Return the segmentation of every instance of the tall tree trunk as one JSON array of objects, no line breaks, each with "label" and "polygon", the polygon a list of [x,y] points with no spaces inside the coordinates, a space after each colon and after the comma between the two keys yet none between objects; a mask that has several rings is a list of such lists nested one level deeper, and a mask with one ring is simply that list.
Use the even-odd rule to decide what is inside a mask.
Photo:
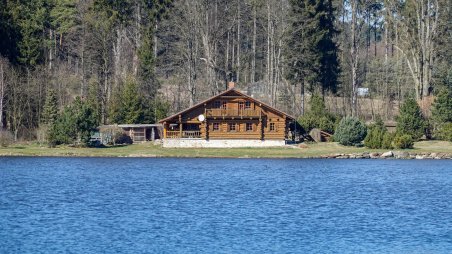
[{"label": "tall tree trunk", "polygon": [[122,34],[123,36],[122,29],[122,25],[119,25],[116,29],[116,40],[114,44],[113,44],[114,64],[114,84],[116,89],[119,85],[119,84],[121,77],[121,64],[122,44]]},{"label": "tall tree trunk", "polygon": [[252,48],[252,54],[251,71],[250,82],[253,83],[255,82],[256,68],[256,48],[257,28],[257,8],[256,3],[254,3],[253,8],[253,29]]},{"label": "tall tree trunk", "polygon": [[5,125],[3,119],[4,121],[4,103],[6,87],[5,74],[5,69],[7,69],[3,66],[5,65],[4,60],[0,58],[0,130],[4,128]]},{"label": "tall tree trunk", "polygon": [[226,79],[225,85],[225,89],[229,88],[228,87],[228,82],[230,78],[229,75],[228,77],[230,71],[229,68],[229,54],[230,42],[229,44],[230,36],[230,32],[228,29],[227,34],[226,46],[225,55],[225,65],[224,67]]},{"label": "tall tree trunk", "polygon": [[271,21],[270,4],[269,0],[267,0],[267,53],[267,57],[266,76],[267,82],[266,87],[266,89],[267,95],[270,91],[271,84],[270,86],[271,80],[270,70],[271,52],[271,43],[270,39]]},{"label": "tall tree trunk", "polygon": [[386,119],[389,119],[389,112],[391,107],[390,104],[389,81],[388,83],[388,55],[389,51],[388,38],[388,29],[389,29],[387,20],[385,17],[384,28],[384,45],[385,49],[384,68],[384,74],[385,72],[384,78],[385,90],[386,104],[385,102],[386,108]]},{"label": "tall tree trunk", "polygon": [[240,4],[241,0],[238,0],[237,3],[237,79],[236,77],[238,84],[240,81],[240,49],[241,45],[240,36],[241,21]]},{"label": "tall tree trunk", "polygon": [[352,84],[352,98],[351,102],[352,116],[357,116],[357,104],[358,74],[358,58],[359,54],[358,50],[359,46],[357,31],[358,30],[357,25],[357,18],[358,0],[352,0],[351,3],[352,18],[351,23],[351,33],[352,39],[351,37],[352,44],[350,54],[351,52]]},{"label": "tall tree trunk", "polygon": [[82,19],[82,26],[81,45],[80,50],[81,66],[82,84],[81,82],[80,96],[83,97],[85,96],[86,88],[86,78],[85,67],[86,69],[85,62],[85,52],[86,34],[86,30],[85,23]]},{"label": "tall tree trunk", "polygon": [[132,64],[132,68],[133,76],[136,77],[138,76],[138,72],[139,60],[138,52],[141,46],[141,28],[141,5],[138,1],[136,4],[135,11],[135,38],[135,44],[134,48]]},{"label": "tall tree trunk", "polygon": [[[153,54],[155,61],[157,60],[158,46],[158,40],[157,33],[158,27],[158,23],[156,22],[155,24],[153,36]],[[157,64],[154,64],[154,74],[156,71]]]},{"label": "tall tree trunk", "polygon": [[[49,51],[49,71],[52,71],[53,64],[54,58],[52,49],[50,46]],[[54,34],[54,31],[51,29],[49,29],[49,41],[51,41],[52,42]]]},{"label": "tall tree trunk", "polygon": [[305,87],[306,85],[304,80],[302,80],[301,84],[300,82],[301,88],[301,111],[301,115],[304,115],[305,113]]}]

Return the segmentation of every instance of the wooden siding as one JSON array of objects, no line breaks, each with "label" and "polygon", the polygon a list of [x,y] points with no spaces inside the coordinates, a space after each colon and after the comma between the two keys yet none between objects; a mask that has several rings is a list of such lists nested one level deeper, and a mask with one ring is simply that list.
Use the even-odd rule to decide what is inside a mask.
[{"label": "wooden siding", "polygon": [[[198,104],[194,107],[170,118],[164,122],[165,133],[169,134],[173,137],[181,136],[185,137],[184,131],[195,131],[190,128],[197,125],[200,138],[205,139],[242,139],[265,140],[284,140],[287,136],[288,126],[289,122],[285,114],[277,110],[256,101],[239,93],[234,90],[230,91],[207,102]],[[204,121],[200,123],[199,118],[201,114],[205,117]],[[247,123],[252,125],[252,130],[246,130]],[[235,130],[230,130],[230,124],[236,124]],[[219,130],[214,130],[214,124],[219,126]],[[179,129],[182,124],[182,130]],[[171,130],[170,126],[174,127]],[[178,136],[177,132],[181,133]],[[167,134],[166,138],[169,138]]]}]

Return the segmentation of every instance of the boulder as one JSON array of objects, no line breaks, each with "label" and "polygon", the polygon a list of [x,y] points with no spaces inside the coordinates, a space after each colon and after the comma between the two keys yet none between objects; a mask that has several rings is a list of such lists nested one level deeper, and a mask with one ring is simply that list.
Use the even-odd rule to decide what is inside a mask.
[{"label": "boulder", "polygon": [[394,156],[394,155],[392,151],[387,151],[389,152],[386,152],[382,154],[381,154],[380,158],[389,158]]},{"label": "boulder", "polygon": [[417,155],[416,154],[415,159],[425,159],[426,157],[425,156],[420,154],[421,155]]},{"label": "boulder", "polygon": [[309,135],[313,138],[315,142],[322,142],[321,131],[320,129],[315,128],[313,129],[309,132]]},{"label": "boulder", "polygon": [[380,156],[380,154],[375,152],[372,153],[371,154],[370,152],[369,157],[373,159],[381,157]]},{"label": "boulder", "polygon": [[396,151],[398,152],[394,152],[394,157],[398,159],[408,159],[410,158],[410,154],[408,152],[404,151]]}]

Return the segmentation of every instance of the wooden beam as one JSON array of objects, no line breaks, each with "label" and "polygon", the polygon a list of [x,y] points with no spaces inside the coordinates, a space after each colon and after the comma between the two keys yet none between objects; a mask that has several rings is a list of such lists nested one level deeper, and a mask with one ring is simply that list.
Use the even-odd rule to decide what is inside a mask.
[{"label": "wooden beam", "polygon": [[182,118],[180,114],[179,116],[179,138],[182,138],[182,129],[183,125],[182,122]]},{"label": "wooden beam", "polygon": [[262,118],[259,119],[260,129],[260,139],[263,140],[264,140],[264,131]]},{"label": "wooden beam", "polygon": [[163,138],[166,139],[167,137],[167,124],[165,121],[163,124]]},{"label": "wooden beam", "polygon": [[240,99],[238,98],[243,99],[241,98],[245,99],[243,96],[220,96],[220,98],[225,99]]},{"label": "wooden beam", "polygon": [[208,140],[209,139],[208,122],[206,118],[204,123],[205,125],[205,139]]}]

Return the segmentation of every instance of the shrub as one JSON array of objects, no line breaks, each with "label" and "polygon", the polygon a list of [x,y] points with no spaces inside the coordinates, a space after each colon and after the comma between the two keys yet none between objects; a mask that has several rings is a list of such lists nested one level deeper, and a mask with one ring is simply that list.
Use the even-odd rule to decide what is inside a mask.
[{"label": "shrub", "polygon": [[435,138],[443,140],[452,141],[452,93],[446,89],[442,89],[438,94],[434,102],[432,109],[432,127]]},{"label": "shrub", "polygon": [[394,134],[387,132],[385,134],[384,132],[381,148],[384,149],[392,149],[393,147],[392,143],[394,138]]},{"label": "shrub", "polygon": [[364,145],[369,148],[374,149],[378,149],[382,147],[382,144],[384,132],[382,129],[374,127],[371,127],[368,132],[364,140]]},{"label": "shrub", "polygon": [[307,132],[315,128],[320,129],[329,133],[334,133],[334,131],[338,121],[336,116],[328,112],[326,108],[323,100],[320,95],[314,94],[311,99],[310,104],[311,110],[307,113],[299,118],[298,122],[303,128]]},{"label": "shrub", "polygon": [[6,147],[10,145],[14,142],[14,137],[11,132],[4,130],[0,130],[0,146],[2,147]]},{"label": "shrub", "polygon": [[434,103],[432,109],[432,118],[434,122],[439,124],[441,123],[452,122],[452,93],[447,89],[442,89],[438,94],[434,101]]},{"label": "shrub", "polygon": [[373,149],[377,149],[382,148],[383,139],[384,135],[387,131],[381,118],[377,118],[376,123],[370,126],[369,130],[364,140],[364,145],[369,148]]},{"label": "shrub", "polygon": [[91,136],[97,126],[97,117],[94,111],[89,104],[83,101],[78,96],[75,101],[70,105],[66,106],[62,113],[58,115],[54,124],[49,127],[48,140],[50,148],[60,144],[73,144],[78,143],[88,145]]},{"label": "shrub", "polygon": [[399,116],[397,118],[397,135],[401,136],[406,134],[411,136],[415,140],[419,140],[425,132],[426,123],[422,115],[421,110],[419,106],[414,98],[407,98],[400,108],[399,112]]},{"label": "shrub", "polygon": [[116,144],[132,144],[133,142],[131,138],[131,137],[124,133],[123,133],[119,134],[119,135],[115,137],[114,142]]},{"label": "shrub", "polygon": [[444,140],[452,142],[452,122],[447,123],[443,124],[442,124],[439,129],[435,132],[435,136],[436,135],[438,139]]},{"label": "shrub", "polygon": [[406,134],[402,135],[397,135],[394,139],[394,144],[395,148],[402,149],[412,149],[414,144],[413,139],[410,135]]},{"label": "shrub", "polygon": [[364,123],[362,123],[359,119],[352,117],[345,117],[340,121],[339,125],[336,130],[334,140],[338,142],[343,145],[352,146],[360,143],[365,137],[367,133],[367,128]]}]

